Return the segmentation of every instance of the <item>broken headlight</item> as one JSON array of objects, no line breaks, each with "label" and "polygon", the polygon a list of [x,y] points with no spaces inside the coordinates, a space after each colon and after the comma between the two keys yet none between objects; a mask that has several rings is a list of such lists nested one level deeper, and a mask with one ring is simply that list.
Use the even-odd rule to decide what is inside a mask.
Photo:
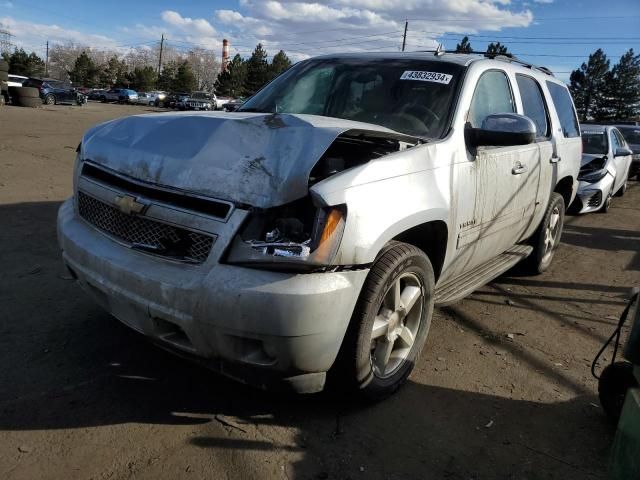
[{"label": "broken headlight", "polygon": [[330,265],[337,252],[344,228],[347,208],[343,205],[335,207],[317,207],[313,205],[310,196],[292,203],[271,209],[253,211],[239,233],[234,239],[227,257],[227,262],[265,268],[306,269]]},{"label": "broken headlight", "polygon": [[606,176],[607,172],[606,165],[607,157],[603,157],[601,158],[597,158],[582,167],[581,168],[578,176],[578,180],[587,182],[594,183],[599,181]]}]

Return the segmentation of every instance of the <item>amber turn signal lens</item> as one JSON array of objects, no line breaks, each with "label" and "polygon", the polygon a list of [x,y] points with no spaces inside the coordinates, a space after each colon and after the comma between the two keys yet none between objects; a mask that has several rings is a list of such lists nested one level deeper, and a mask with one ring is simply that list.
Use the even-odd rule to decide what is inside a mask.
[{"label": "amber turn signal lens", "polygon": [[343,218],[343,213],[338,209],[332,209],[327,218],[326,223],[324,228],[316,250],[316,256],[318,260],[324,261],[328,261],[333,249],[332,237],[340,225]]}]

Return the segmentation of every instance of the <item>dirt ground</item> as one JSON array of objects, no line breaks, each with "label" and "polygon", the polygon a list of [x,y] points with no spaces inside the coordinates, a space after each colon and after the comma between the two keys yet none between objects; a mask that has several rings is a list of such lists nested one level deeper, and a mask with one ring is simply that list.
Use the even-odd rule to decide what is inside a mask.
[{"label": "dirt ground", "polygon": [[407,385],[393,397],[376,405],[362,406],[334,396],[290,397],[259,392],[231,382],[159,350],[100,310],[73,282],[60,264],[54,222],[60,202],[70,194],[74,151],[85,129],[109,118],[143,112],[149,108],[90,103],[84,107],[57,106],[38,109],[3,107],[0,114],[0,479],[122,479],[126,478],[261,479],[584,479],[605,477],[608,452],[614,433],[598,405],[596,381],[589,374],[590,361],[611,331],[624,306],[623,298],[631,285],[640,285],[640,184],[634,180],[624,198],[615,198],[610,214],[567,217],[563,242],[549,272],[536,278],[507,274],[451,308],[437,309],[425,350]]}]

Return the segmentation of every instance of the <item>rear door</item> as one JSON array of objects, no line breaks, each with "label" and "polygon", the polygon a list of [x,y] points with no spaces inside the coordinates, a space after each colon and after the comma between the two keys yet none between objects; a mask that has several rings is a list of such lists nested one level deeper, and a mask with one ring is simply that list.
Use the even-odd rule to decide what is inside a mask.
[{"label": "rear door", "polygon": [[538,150],[537,156],[530,155],[523,157],[522,161],[531,175],[522,178],[521,187],[516,197],[523,211],[523,221],[519,233],[519,239],[526,238],[533,233],[543,214],[545,205],[550,193],[550,187],[553,175],[553,149],[549,111],[541,85],[533,76],[517,73],[515,77],[520,99],[519,112],[532,120],[536,126],[536,143]]}]

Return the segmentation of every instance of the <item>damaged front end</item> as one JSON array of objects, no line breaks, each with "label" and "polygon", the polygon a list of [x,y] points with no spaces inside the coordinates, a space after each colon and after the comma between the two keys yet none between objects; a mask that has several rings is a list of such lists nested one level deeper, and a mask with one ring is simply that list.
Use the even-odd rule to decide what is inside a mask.
[{"label": "damaged front end", "polygon": [[[347,204],[327,206],[311,190],[309,195],[288,204],[270,209],[253,209],[247,221],[231,245],[226,262],[261,268],[295,270],[317,270],[332,264],[338,250],[347,218]],[[418,139],[398,134],[384,134],[359,130],[352,130],[339,135],[311,170],[308,181],[309,188],[344,171],[367,163],[372,160],[407,149],[420,143]]]},{"label": "damaged front end", "polygon": [[594,156],[596,157],[591,156],[584,158],[578,176],[578,180],[589,183],[595,183],[603,179],[606,175],[608,173],[607,166],[608,159],[606,155],[600,157]]}]

